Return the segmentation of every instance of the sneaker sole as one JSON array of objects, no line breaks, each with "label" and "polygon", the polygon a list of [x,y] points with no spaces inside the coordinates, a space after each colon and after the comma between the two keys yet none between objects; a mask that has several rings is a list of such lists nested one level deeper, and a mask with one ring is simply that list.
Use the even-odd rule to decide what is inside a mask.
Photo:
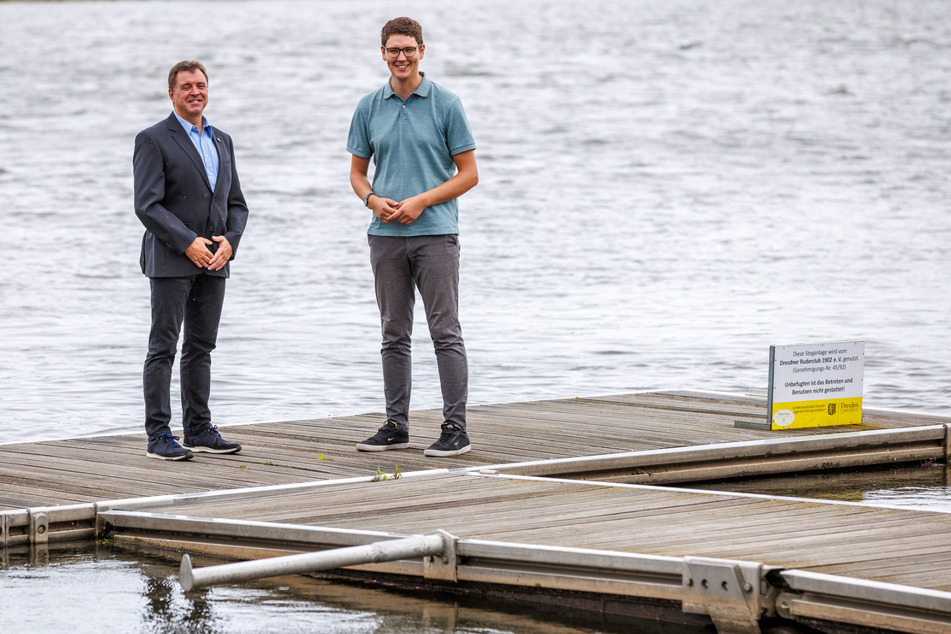
[{"label": "sneaker sole", "polygon": [[177,457],[171,457],[165,456],[158,454],[147,452],[146,455],[148,458],[152,458],[157,459],[168,461],[182,461],[191,459],[193,456],[193,454],[187,454]]},{"label": "sneaker sole", "polygon": [[187,449],[193,452],[200,453],[228,454],[241,452],[241,447],[230,449],[225,449],[221,450],[198,446],[190,446],[182,445]]},{"label": "sneaker sole", "polygon": [[357,451],[373,452],[401,449],[407,449],[409,446],[409,442],[404,443],[398,443],[386,445],[377,445],[357,444],[356,447]]},{"label": "sneaker sole", "polygon": [[434,457],[449,457],[463,454],[469,452],[471,448],[471,445],[467,445],[459,450],[447,450],[427,449],[423,452],[425,456]]}]

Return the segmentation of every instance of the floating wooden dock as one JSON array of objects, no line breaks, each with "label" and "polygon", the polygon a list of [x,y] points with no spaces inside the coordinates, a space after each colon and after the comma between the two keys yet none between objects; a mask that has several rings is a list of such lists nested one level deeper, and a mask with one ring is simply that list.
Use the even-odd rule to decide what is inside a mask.
[{"label": "floating wooden dock", "polygon": [[862,426],[774,432],[737,427],[736,421],[765,420],[765,403],[758,398],[686,393],[655,393],[472,407],[469,416],[474,451],[456,458],[430,459],[421,454],[438,431],[438,411],[414,412],[409,451],[357,453],[352,446],[374,431],[383,417],[375,415],[226,427],[225,436],[244,444],[242,453],[232,456],[199,455],[185,464],[145,459],[142,434],[0,446],[0,522],[4,551],[106,536],[117,544],[164,548],[231,559],[253,559],[363,545],[442,531],[451,537],[442,556],[354,566],[339,574],[385,578],[464,592],[500,593],[535,602],[567,605],[616,618],[653,616],[693,625],[715,624],[721,632],[759,632],[770,623],[801,623],[826,631],[886,630],[916,632],[951,632],[951,514],[767,496],[703,491],[666,486],[720,478],[948,459],[950,418],[866,410]]}]

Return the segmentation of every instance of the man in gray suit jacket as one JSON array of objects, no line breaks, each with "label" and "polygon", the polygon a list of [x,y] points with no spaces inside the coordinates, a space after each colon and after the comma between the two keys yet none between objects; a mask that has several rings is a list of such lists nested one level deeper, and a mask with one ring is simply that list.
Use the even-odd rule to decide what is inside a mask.
[{"label": "man in gray suit jacket", "polygon": [[[229,267],[246,225],[248,211],[236,171],[232,138],[209,124],[202,114],[208,100],[208,75],[200,61],[182,61],[171,68],[168,79],[169,95],[175,109],[168,118],[137,134],[133,159],[135,212],[145,227],[140,260],[143,273],[151,279],[151,327],[143,377],[148,443],[147,456],[167,460],[189,460],[194,452],[237,453],[241,445],[223,440],[212,422],[209,407],[211,351],[215,348]],[[170,380],[179,335],[185,325],[180,364],[184,447],[171,432]]]}]

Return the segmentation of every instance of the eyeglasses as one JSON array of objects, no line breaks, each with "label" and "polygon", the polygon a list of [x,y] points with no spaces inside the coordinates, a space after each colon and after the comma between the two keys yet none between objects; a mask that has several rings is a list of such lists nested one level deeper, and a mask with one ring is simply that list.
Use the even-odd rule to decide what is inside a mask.
[{"label": "eyeglasses", "polygon": [[385,51],[388,57],[394,59],[398,58],[401,52],[404,54],[407,59],[415,57],[420,46],[415,47],[397,48],[386,48]]}]

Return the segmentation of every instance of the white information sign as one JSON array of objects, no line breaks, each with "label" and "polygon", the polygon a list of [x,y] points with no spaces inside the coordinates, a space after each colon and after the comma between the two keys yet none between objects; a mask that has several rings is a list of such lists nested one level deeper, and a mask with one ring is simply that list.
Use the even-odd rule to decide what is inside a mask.
[{"label": "white information sign", "polygon": [[768,409],[772,429],[782,429],[836,425],[861,424],[864,366],[864,342],[832,342],[828,343],[771,346]]}]

